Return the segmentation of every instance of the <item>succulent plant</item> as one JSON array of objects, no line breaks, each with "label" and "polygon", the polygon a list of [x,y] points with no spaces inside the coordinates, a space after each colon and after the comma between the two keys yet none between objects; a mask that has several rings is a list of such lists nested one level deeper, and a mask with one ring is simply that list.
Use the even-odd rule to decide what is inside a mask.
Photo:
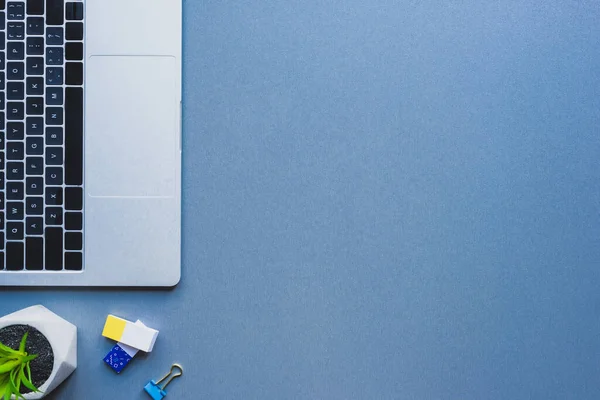
[{"label": "succulent plant", "polygon": [[32,382],[30,363],[38,355],[30,355],[25,351],[28,334],[28,332],[22,336],[18,351],[0,343],[0,395],[3,400],[10,400],[13,395],[18,399],[24,399],[21,390],[22,385],[33,392],[39,392],[39,389],[35,387]]}]

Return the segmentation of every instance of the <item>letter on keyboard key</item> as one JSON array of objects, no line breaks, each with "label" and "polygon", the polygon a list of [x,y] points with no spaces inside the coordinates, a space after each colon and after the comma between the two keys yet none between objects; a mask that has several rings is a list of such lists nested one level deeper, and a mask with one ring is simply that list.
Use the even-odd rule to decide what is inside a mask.
[{"label": "letter on keyboard key", "polygon": [[47,185],[62,185],[63,183],[63,172],[61,167],[47,167],[45,172],[46,172],[45,176]]},{"label": "letter on keyboard key", "polygon": [[22,220],[24,215],[23,212],[23,202],[14,202],[8,201],[7,204],[7,220],[11,221],[14,220]]},{"label": "letter on keyboard key", "polygon": [[6,270],[23,270],[24,266],[24,242],[6,242]]},{"label": "letter on keyboard key", "polygon": [[46,205],[62,205],[63,201],[63,191],[62,187],[56,187],[50,186],[46,188],[45,199]]},{"label": "letter on keyboard key", "polygon": [[63,229],[60,227],[49,227],[45,229],[45,253],[46,257],[45,270],[63,270]]},{"label": "letter on keyboard key", "polygon": [[62,225],[63,221],[62,210],[64,210],[60,207],[46,207],[46,213],[45,224],[48,225]]},{"label": "letter on keyboard key", "polygon": [[7,232],[7,240],[22,240],[24,236],[24,224],[21,222],[7,222],[6,226]]},{"label": "letter on keyboard key", "polygon": [[26,270],[43,270],[43,255],[44,251],[43,244],[43,237],[27,237],[25,242],[26,256]]},{"label": "letter on keyboard key", "polygon": [[46,125],[52,126],[61,125],[63,124],[63,108],[61,107],[47,107],[46,110]]},{"label": "letter on keyboard key", "polygon": [[41,197],[27,197],[26,202],[26,212],[28,216],[42,215],[43,213],[43,198]]},{"label": "letter on keyboard key", "polygon": [[[29,195],[42,195],[43,193],[43,178],[41,177],[28,177],[26,181],[26,194]],[[42,160],[41,157],[40,160]]]},{"label": "letter on keyboard key", "polygon": [[26,220],[26,234],[29,235],[42,235],[43,233],[44,228],[43,219],[42,217],[28,217]]}]

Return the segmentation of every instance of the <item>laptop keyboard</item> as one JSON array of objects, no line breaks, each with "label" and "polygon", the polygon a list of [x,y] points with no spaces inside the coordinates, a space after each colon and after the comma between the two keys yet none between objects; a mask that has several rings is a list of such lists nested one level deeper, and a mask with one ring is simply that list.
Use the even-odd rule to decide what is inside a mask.
[{"label": "laptop keyboard", "polygon": [[0,271],[47,271],[82,270],[83,264],[83,62],[84,3],[80,1],[50,0],[36,0],[14,1],[0,0],[0,251]]}]

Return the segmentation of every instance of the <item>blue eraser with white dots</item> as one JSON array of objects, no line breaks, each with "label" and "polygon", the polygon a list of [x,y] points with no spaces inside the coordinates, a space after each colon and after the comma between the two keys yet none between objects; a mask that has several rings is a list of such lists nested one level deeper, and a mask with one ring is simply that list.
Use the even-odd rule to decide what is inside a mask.
[{"label": "blue eraser with white dots", "polygon": [[108,365],[118,374],[123,370],[132,359],[132,356],[127,353],[122,347],[117,344],[111,350],[104,359],[104,362]]}]

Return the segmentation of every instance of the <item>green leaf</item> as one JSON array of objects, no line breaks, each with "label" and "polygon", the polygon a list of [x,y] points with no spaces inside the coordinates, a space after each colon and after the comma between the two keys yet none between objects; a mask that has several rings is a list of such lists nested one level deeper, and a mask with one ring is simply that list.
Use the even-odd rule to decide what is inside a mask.
[{"label": "green leaf", "polygon": [[26,377],[24,373],[22,373],[21,379],[24,386],[26,387],[33,392],[39,392],[39,389],[33,385],[31,381]]},{"label": "green leaf", "polygon": [[29,381],[31,382],[32,381],[30,365],[28,362],[26,365],[26,368],[28,380]]},{"label": "green leaf", "polygon": [[13,360],[15,361],[10,361],[1,365],[0,366],[0,373],[7,373],[14,369],[16,367],[21,364],[21,361],[19,360]]},{"label": "green leaf", "polygon": [[26,332],[23,336],[20,343],[19,347],[19,351],[23,353],[25,352],[26,343],[29,332]]}]

